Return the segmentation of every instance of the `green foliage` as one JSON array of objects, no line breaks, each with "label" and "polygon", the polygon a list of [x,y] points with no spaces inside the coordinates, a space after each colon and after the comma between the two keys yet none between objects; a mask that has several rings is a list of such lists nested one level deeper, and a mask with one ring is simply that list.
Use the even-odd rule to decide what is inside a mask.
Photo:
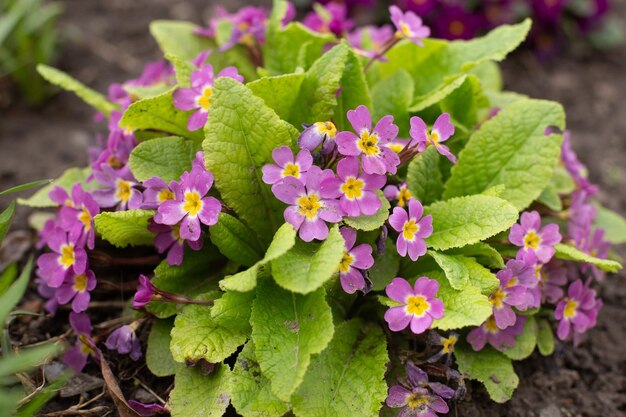
[{"label": "green foliage", "polygon": [[[346,58],[343,73],[340,82],[341,91],[337,91],[337,104],[334,111],[333,119],[339,130],[349,130],[351,126],[347,118],[347,110],[356,109],[360,104],[372,109],[372,98],[365,77],[360,59],[352,48],[349,48]],[[343,40],[341,45],[345,45],[348,49],[347,41]]]},{"label": "green foliage", "polygon": [[537,345],[538,333],[538,326],[537,322],[533,316],[528,316],[522,332],[519,336],[516,337],[516,343],[514,347],[506,349],[502,352],[509,358],[515,360],[522,360],[530,356]]},{"label": "green foliage", "polygon": [[499,198],[485,195],[474,195],[472,196],[453,198],[446,201],[438,202],[425,207],[425,213],[433,216],[433,234],[425,240],[429,246],[437,250],[443,250],[461,247],[481,241],[508,229],[517,221],[518,213],[514,206]]},{"label": "green foliage", "polygon": [[566,244],[560,243],[553,246],[556,250],[555,258],[591,264],[607,272],[618,272],[623,266],[618,262],[606,259],[602,259],[595,257],[583,252],[576,248]]},{"label": "green foliage", "polygon": [[154,216],[154,210],[126,210],[128,211],[104,212],[99,214],[94,218],[95,230],[102,238],[117,247],[151,245],[155,235],[147,229],[149,220]]},{"label": "green foliage", "polygon": [[95,181],[87,182],[87,179],[91,173],[91,168],[69,168],[58,178],[52,181],[51,183],[35,192],[31,197],[24,199],[18,197],[17,202],[21,205],[38,208],[51,207],[55,207],[57,204],[52,201],[47,194],[55,187],[58,186],[64,189],[69,194],[71,194],[71,188],[77,183],[81,183],[85,191],[93,191],[97,186]]},{"label": "green foliage", "polygon": [[178,181],[183,172],[191,170],[191,163],[195,157],[196,152],[200,150],[200,146],[192,141],[177,137],[162,137],[143,142],[133,149],[130,155],[129,162],[132,173],[138,181],[144,181],[152,177],[158,177],[162,179],[167,183],[173,180]]},{"label": "green foliage", "polygon": [[154,319],[147,342],[146,357],[146,363],[150,371],[155,375],[159,377],[174,375],[180,365],[174,361],[170,348],[171,338],[170,333],[173,327],[173,320],[166,320]]},{"label": "green foliage", "polygon": [[260,259],[262,250],[258,241],[254,236],[254,234],[247,226],[231,215],[224,213],[219,213],[218,223],[210,228],[210,235],[212,243],[219,249],[222,254],[228,258],[245,266],[252,266]]},{"label": "green foliage", "polygon": [[626,221],[622,216],[615,212],[599,205],[596,205],[596,218],[594,224],[596,227],[604,229],[605,233],[604,237],[606,241],[616,244],[626,243]]},{"label": "green foliage", "polygon": [[414,197],[424,204],[430,204],[440,199],[444,189],[443,179],[440,167],[440,156],[435,147],[430,146],[424,152],[413,158],[409,164],[407,174],[407,182],[408,188]]},{"label": "green foliage", "polygon": [[383,226],[389,216],[390,204],[388,200],[385,197],[382,191],[378,190],[376,192],[381,203],[381,206],[375,214],[371,215],[363,215],[356,217],[345,217],[344,222],[349,226],[355,229],[365,231],[371,231],[376,230]]},{"label": "green foliage", "polygon": [[373,120],[378,120],[386,115],[392,115],[394,118],[394,123],[401,129],[399,134],[402,138],[408,136],[409,116],[409,107],[413,99],[413,80],[408,72],[402,69],[389,77],[382,80],[375,84],[372,89],[373,106],[372,113]]},{"label": "green foliage", "polygon": [[388,359],[386,341],[383,333],[379,327],[367,326],[357,319],[338,325],[333,339],[324,351],[312,359],[309,371],[292,399],[294,413],[300,417],[315,417],[319,416],[338,417],[355,415],[376,417],[387,394],[387,385],[384,379]]},{"label": "green foliage", "polygon": [[223,415],[230,401],[231,373],[227,365],[220,364],[209,375],[205,375],[200,368],[194,367],[189,368],[181,367],[176,373],[174,388],[170,394],[169,405],[172,417],[219,417]]},{"label": "green foliage", "polygon": [[450,284],[454,289],[461,290],[466,287],[469,281],[469,273],[462,259],[464,256],[456,255],[448,255],[431,250],[428,253],[435,261],[444,272]]},{"label": "green foliage", "polygon": [[15,207],[15,203],[13,200],[9,205],[0,215],[0,241],[1,243],[8,232],[11,223],[14,215]]},{"label": "green foliage", "polygon": [[553,331],[550,324],[548,320],[542,319],[538,319],[537,322],[538,327],[537,340],[537,347],[540,353],[544,356],[551,355],[554,351],[555,343],[555,339]]},{"label": "green foliage", "polygon": [[393,278],[397,276],[400,266],[400,257],[398,254],[394,243],[391,239],[387,238],[385,245],[385,251],[380,255],[375,256],[375,262],[372,268],[368,272],[369,279],[372,283],[372,288],[374,291],[378,291],[382,290],[391,282]]},{"label": "green foliage", "polygon": [[503,269],[505,265],[502,255],[493,247],[485,243],[482,242],[455,249],[449,251],[449,253],[460,254],[467,256],[473,256],[482,264],[494,269]]},{"label": "green foliage", "polygon": [[258,284],[250,320],[252,327],[252,339],[256,347],[256,354],[260,368],[265,376],[271,380],[271,392],[282,400],[287,402],[302,382],[311,360],[311,355],[322,352],[333,337],[334,329],[331,311],[325,300],[325,292],[323,288],[305,295],[295,294],[279,287],[270,279],[266,278]]},{"label": "green foliage", "polygon": [[298,108],[297,96],[294,92],[299,91],[303,82],[306,77],[305,73],[295,73],[293,74],[287,74],[270,77],[264,77],[247,84],[247,87],[258,97],[262,98],[266,105],[275,111],[278,116],[284,120],[291,120],[291,114]]}]

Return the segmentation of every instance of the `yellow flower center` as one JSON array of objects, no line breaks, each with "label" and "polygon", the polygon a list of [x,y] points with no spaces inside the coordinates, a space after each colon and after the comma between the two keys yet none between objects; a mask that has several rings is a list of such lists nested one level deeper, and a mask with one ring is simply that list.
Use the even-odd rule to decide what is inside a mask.
[{"label": "yellow flower center", "polygon": [[197,216],[200,211],[202,210],[203,204],[200,194],[196,191],[189,191],[185,193],[184,199],[185,201],[183,204],[183,210],[191,216],[193,217]]},{"label": "yellow flower center", "polygon": [[92,217],[87,209],[88,208],[83,208],[81,212],[78,217],[79,221],[80,221],[84,224],[84,228],[86,232],[91,230],[91,225]]},{"label": "yellow flower center", "polygon": [[239,42],[240,43],[244,45],[253,46],[254,44],[254,37],[251,32],[246,34],[240,37]]},{"label": "yellow flower center", "polygon": [[82,274],[74,277],[74,280],[73,289],[78,292],[83,292],[86,290],[88,281],[86,274]]},{"label": "yellow flower center", "polygon": [[161,203],[165,201],[172,200],[175,198],[174,193],[168,189],[162,189],[157,195],[157,199],[159,203]]},{"label": "yellow flower center", "polygon": [[566,305],[564,309],[564,316],[566,319],[570,319],[576,316],[576,311],[578,306],[578,302],[574,300],[568,300]]},{"label": "yellow flower center", "polygon": [[332,122],[328,121],[326,122],[316,122],[315,125],[319,134],[328,136],[329,137],[333,139],[334,139],[337,133],[337,128]]},{"label": "yellow flower center", "polygon": [[412,193],[405,187],[407,186],[401,186],[398,195],[398,206],[403,207],[407,204],[407,203],[412,197]]},{"label": "yellow flower center", "polygon": [[376,155],[380,155],[380,149],[378,146],[378,136],[374,134],[370,134],[370,131],[364,130],[361,134],[360,138],[357,144],[358,148],[364,153],[369,156]]},{"label": "yellow flower center", "polygon": [[185,240],[180,237],[180,224],[179,224],[172,226],[171,236],[177,241],[182,244],[184,241]]},{"label": "yellow flower center", "polygon": [[414,409],[422,406],[428,404],[428,399],[425,395],[418,393],[414,393],[409,395],[407,399],[407,403],[409,407]]},{"label": "yellow flower center", "polygon": [[81,343],[81,351],[86,355],[92,355],[95,353],[93,348],[91,344],[90,344],[88,340],[88,336],[80,333],[79,337],[78,337]]},{"label": "yellow flower center", "polygon": [[429,309],[430,305],[424,297],[420,295],[413,296],[409,296],[407,300],[406,311],[408,313],[419,317],[423,316],[425,312]]},{"label": "yellow flower center", "polygon": [[70,244],[65,245],[61,246],[60,252],[61,252],[60,262],[66,269],[70,267],[74,264],[75,260],[74,245],[70,243]]},{"label": "yellow flower center", "polygon": [[339,266],[339,272],[343,273],[347,273],[350,269],[351,265],[354,261],[354,257],[344,249],[343,256],[341,262]]},{"label": "yellow flower center", "polygon": [[363,188],[365,184],[363,180],[352,177],[349,177],[341,186],[341,191],[345,194],[348,199],[352,200],[361,198],[363,194]]},{"label": "yellow flower center", "polygon": [[409,25],[405,23],[401,23],[400,26],[400,34],[405,37],[409,38],[413,36],[413,33]]},{"label": "yellow flower center", "polygon": [[443,350],[442,348],[443,353],[449,353],[454,352],[454,347],[457,341],[457,337],[453,335],[443,340]]},{"label": "yellow flower center", "polygon": [[308,196],[302,196],[297,200],[298,204],[298,212],[309,220],[314,220],[317,218],[319,210],[322,208],[322,203],[321,203],[317,194],[312,194]]},{"label": "yellow flower center", "polygon": [[490,333],[494,334],[499,332],[494,316],[490,316],[486,321],[484,325],[485,330],[486,330]]},{"label": "yellow flower center", "polygon": [[288,163],[282,172],[282,176],[285,177],[289,176],[294,177],[297,179],[301,178],[300,177],[300,168],[298,164],[296,163]]},{"label": "yellow flower center", "polygon": [[437,147],[440,146],[439,142],[440,138],[439,134],[436,132],[431,132],[431,133],[428,137],[429,141],[434,145]]},{"label": "yellow flower center", "polygon": [[390,143],[386,146],[397,154],[401,152],[404,148],[404,145],[400,143]]},{"label": "yellow flower center", "polygon": [[524,246],[526,249],[531,248],[535,251],[537,249],[541,242],[541,237],[537,234],[536,234],[534,230],[529,230],[525,236],[524,239]]},{"label": "yellow flower center", "polygon": [[489,300],[494,307],[498,309],[502,307],[504,299],[506,298],[506,294],[502,291],[500,289],[496,289],[491,295],[489,298]]},{"label": "yellow flower center", "polygon": [[415,238],[417,232],[419,231],[420,227],[416,222],[414,219],[410,219],[409,221],[405,222],[402,233],[405,240],[409,241],[413,241]]},{"label": "yellow flower center", "polygon": [[126,203],[129,199],[131,195],[131,183],[127,181],[119,180],[117,182],[117,188],[116,197],[124,203]]},{"label": "yellow flower center", "polygon": [[204,111],[208,111],[211,105],[212,88],[210,86],[206,86],[203,90],[202,95],[197,99],[197,103]]},{"label": "yellow flower center", "polygon": [[518,284],[518,282],[517,277],[512,277],[509,282],[506,284],[505,288],[510,288]]}]

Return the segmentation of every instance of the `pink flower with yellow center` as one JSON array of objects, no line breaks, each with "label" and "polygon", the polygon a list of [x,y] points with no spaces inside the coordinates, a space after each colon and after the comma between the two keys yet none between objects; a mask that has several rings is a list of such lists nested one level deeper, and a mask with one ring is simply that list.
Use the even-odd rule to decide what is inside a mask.
[{"label": "pink flower with yellow center", "polygon": [[345,292],[352,294],[358,290],[365,291],[367,284],[362,271],[367,270],[373,266],[374,262],[372,255],[372,247],[366,243],[355,246],[357,235],[356,230],[348,227],[342,227],[340,230],[345,242],[345,247],[339,269],[339,274],[341,285]]},{"label": "pink flower with yellow center", "polygon": [[177,181],[172,181],[168,184],[162,179],[158,177],[153,177],[143,182],[144,189],[143,196],[142,209],[157,209],[160,204],[166,201],[175,199],[175,189],[178,185]]},{"label": "pink flower with yellow center", "polygon": [[385,187],[383,191],[386,198],[390,201],[397,201],[397,205],[404,208],[413,197],[413,195],[409,190],[406,182],[403,182],[397,185],[389,185]]},{"label": "pink flower with yellow center", "polygon": [[516,342],[516,337],[522,333],[527,319],[525,316],[518,316],[515,321],[515,324],[504,329],[498,328],[494,316],[490,316],[481,326],[470,331],[467,336],[467,340],[475,351],[482,350],[487,343],[496,349],[501,351],[505,349],[515,346]]},{"label": "pink flower with yellow center", "polygon": [[77,337],[75,345],[64,353],[63,360],[64,364],[75,371],[76,373],[80,373],[86,364],[88,357],[91,356],[98,361],[97,349],[91,337],[92,327],[90,320],[86,313],[79,313],[71,312],[69,316],[70,325]]},{"label": "pink flower with yellow center", "polygon": [[291,149],[287,146],[283,146],[273,150],[272,156],[276,164],[268,164],[262,167],[262,171],[263,175],[262,180],[267,184],[275,184],[281,181],[286,177],[292,177],[306,183],[306,173],[313,164],[313,159],[310,152],[304,149],[299,152],[295,158]]},{"label": "pink flower with yellow center", "polygon": [[558,224],[549,224],[542,227],[539,213],[535,211],[522,213],[520,223],[512,226],[509,235],[509,241],[515,245],[521,247],[520,252],[523,254],[529,252],[533,252],[537,259],[542,263],[546,263],[550,261],[556,251],[553,246],[561,241]]},{"label": "pink flower with yellow center", "polygon": [[114,207],[120,211],[130,209],[137,209],[141,207],[142,201],[142,194],[137,187],[141,186],[135,179],[128,166],[116,171],[107,165],[103,165],[99,171],[94,171],[94,177],[99,183],[103,185],[103,188],[93,191],[92,195],[101,208],[110,208]]},{"label": "pink flower with yellow center", "polygon": [[47,238],[47,244],[54,253],[47,253],[43,254],[38,258],[37,263],[39,269],[37,274],[45,280],[47,285],[53,288],[57,288],[61,286],[68,275],[75,274],[83,274],[87,266],[87,254],[83,248],[70,239],[68,233],[59,228],[55,228]]},{"label": "pink flower with yellow center", "polygon": [[432,234],[432,215],[423,216],[423,207],[421,203],[414,199],[408,201],[408,211],[401,207],[395,207],[388,220],[391,227],[399,233],[396,243],[398,253],[402,256],[408,255],[414,261],[425,254],[427,250],[427,246],[424,240]]},{"label": "pink flower with yellow center", "polygon": [[180,185],[175,190],[175,198],[164,202],[160,204],[154,217],[156,223],[172,226],[180,224],[179,234],[181,239],[191,241],[199,240],[201,232],[201,224],[211,226],[217,223],[219,214],[221,210],[221,203],[215,198],[207,195],[213,183],[213,175],[200,166],[195,165],[190,172],[185,172],[181,177]]},{"label": "pink flower with yellow center", "polygon": [[148,224],[148,230],[156,234],[154,241],[154,245],[159,253],[166,253],[167,251],[166,259],[169,265],[179,265],[183,262],[185,243],[185,241],[191,250],[198,251],[203,247],[203,240],[201,236],[195,241],[183,239],[180,234],[180,223],[172,226],[162,224],[158,224],[153,221]]},{"label": "pink flower with yellow center", "polygon": [[403,278],[397,277],[386,287],[386,293],[389,298],[401,304],[400,306],[392,307],[386,311],[384,318],[388,324],[391,331],[403,331],[408,325],[414,334],[420,334],[431,327],[433,320],[442,318],[444,314],[444,306],[442,301],[436,297],[439,287],[438,281],[423,277],[418,278],[412,288],[409,282]]},{"label": "pink flower with yellow center", "polygon": [[323,122],[317,122],[305,128],[305,129],[298,138],[298,145],[300,148],[308,150],[312,152],[316,150],[321,144],[323,153],[327,154],[333,151],[336,145],[335,141],[337,133],[338,133],[335,124],[330,121]]},{"label": "pink flower with yellow center", "polygon": [[89,249],[93,249],[95,242],[95,233],[93,219],[100,211],[98,204],[91,195],[83,190],[81,182],[73,186],[71,199],[61,187],[56,187],[50,193],[51,199],[61,205],[58,217],[58,223],[64,229],[69,231],[70,239],[80,244],[86,243]]},{"label": "pink flower with yellow center", "polygon": [[456,163],[456,158],[447,146],[442,144],[454,135],[455,129],[450,120],[450,116],[447,112],[439,116],[435,122],[430,132],[425,122],[420,118],[415,116],[410,119],[410,135],[412,139],[409,146],[417,146],[417,151],[422,152],[429,146],[434,146],[438,153],[448,158],[452,163]]},{"label": "pink flower with yellow center", "polygon": [[583,284],[582,280],[577,280],[570,285],[566,297],[558,303],[554,315],[555,319],[559,320],[559,324],[557,330],[557,335],[561,340],[565,340],[569,338],[573,330],[575,334],[581,334],[595,326],[598,312],[603,303],[596,298],[596,292]]},{"label": "pink flower with yellow center", "polygon": [[174,105],[177,109],[185,111],[195,111],[188,120],[187,128],[191,131],[194,131],[203,128],[207,121],[212,99],[214,80],[216,78],[225,77],[232,78],[242,83],[243,79],[235,67],[228,67],[221,70],[214,78],[214,70],[212,66],[208,64],[191,73],[191,88],[179,88],[173,93]]},{"label": "pink flower with yellow center", "polygon": [[63,305],[72,301],[72,309],[76,314],[85,311],[88,307],[90,299],[90,292],[96,287],[96,277],[92,270],[87,270],[80,274],[72,273],[61,286],[56,293],[56,299],[59,304]]},{"label": "pink flower with yellow center", "polygon": [[397,30],[396,37],[401,38],[405,38],[418,45],[423,47],[423,39],[430,36],[430,28],[424,25],[422,19],[413,12],[409,11],[403,13],[397,6],[393,5],[389,7],[389,9],[391,15],[391,19]]}]

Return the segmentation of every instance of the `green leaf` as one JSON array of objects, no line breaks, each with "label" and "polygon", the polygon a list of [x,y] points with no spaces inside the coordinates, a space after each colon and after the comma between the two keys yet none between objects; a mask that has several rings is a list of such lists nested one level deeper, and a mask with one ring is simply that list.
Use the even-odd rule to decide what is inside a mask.
[{"label": "green leaf", "polygon": [[376,192],[381,203],[381,206],[375,214],[371,215],[363,215],[356,217],[344,217],[344,223],[355,229],[365,231],[371,231],[381,228],[387,220],[389,216],[390,205],[389,201],[385,197],[382,191],[378,190]]},{"label": "green leaf", "polygon": [[255,288],[259,269],[273,260],[278,258],[290,250],[295,245],[296,239],[296,233],[290,223],[285,223],[277,231],[263,259],[258,262],[249,269],[227,277],[220,281],[220,286],[223,290],[240,291],[249,291]]},{"label": "green leaf", "polygon": [[408,136],[409,122],[409,107],[413,99],[413,80],[408,72],[401,69],[389,77],[382,80],[374,85],[372,89],[373,104],[372,115],[373,120],[378,120],[387,115],[392,115],[394,118],[394,123],[401,129],[399,134],[402,138]]},{"label": "green leaf", "polygon": [[444,194],[444,198],[481,193],[490,188],[501,184],[505,186],[502,197],[512,203],[518,210],[522,210],[538,197],[550,182],[561,151],[562,135],[545,135],[545,129],[549,126],[556,126],[563,129],[565,124],[565,116],[562,108],[558,103],[546,101],[528,99],[515,102],[484,123],[478,131],[473,134],[465,148],[460,152],[458,162],[452,169]]},{"label": "green leaf", "polygon": [[314,358],[302,384],[292,398],[294,413],[300,417],[326,417],[365,416],[377,417],[387,393],[387,386],[384,377],[388,360],[386,339],[379,326],[365,326],[360,320],[353,320],[339,325],[333,339],[326,350]]},{"label": "green leaf", "polygon": [[201,369],[194,367],[185,368],[181,366],[176,374],[174,386],[169,399],[169,407],[172,417],[221,417],[230,403],[231,373],[227,365],[219,364],[208,376],[204,374]]},{"label": "green leaf", "polygon": [[171,338],[170,333],[173,327],[173,320],[166,320],[154,319],[147,342],[146,357],[146,363],[149,369],[155,376],[162,377],[170,376],[175,374],[180,365],[173,359],[170,349]]},{"label": "green leaf", "polygon": [[50,184],[54,181],[51,179],[45,179],[43,180],[38,180],[12,187],[8,189],[1,191],[0,195],[4,195],[23,191],[28,190],[33,188],[37,188],[44,185]]},{"label": "green leaf", "polygon": [[481,64],[476,66],[470,70],[470,73],[478,78],[484,90],[488,91],[501,92],[503,84],[502,73],[498,64],[492,61],[486,61]]},{"label": "green leaf", "polygon": [[474,127],[479,121],[479,110],[488,108],[490,103],[488,99],[483,92],[480,80],[475,75],[468,75],[460,85],[446,97],[442,100],[440,106],[442,112],[450,113],[453,121],[458,124],[459,123],[468,128]]},{"label": "green leaf", "polygon": [[444,189],[442,174],[440,168],[440,156],[435,147],[431,146],[411,160],[408,167],[407,178],[407,184],[409,190],[415,198],[424,204],[430,204],[440,199]]},{"label": "green leaf", "polygon": [[262,182],[261,167],[272,160],[271,153],[277,147],[291,144],[292,138],[288,124],[281,119],[245,86],[229,78],[218,78],[215,83],[212,98],[212,107],[205,130],[206,138],[203,143],[206,166],[215,176],[215,185],[227,205],[236,211],[240,219],[256,232],[264,244],[282,222],[282,213],[284,206],[271,194],[270,187]]},{"label": "green leaf", "polygon": [[523,360],[531,355],[537,345],[538,329],[537,322],[533,316],[528,316],[522,333],[516,337],[516,343],[514,347],[506,349],[503,352],[506,356],[513,360]]},{"label": "green leaf", "polygon": [[236,218],[226,213],[220,213],[218,223],[210,227],[210,237],[212,242],[220,251],[226,257],[245,266],[252,266],[261,258],[262,250],[252,231],[244,224]]},{"label": "green leaf", "polygon": [[270,279],[263,279],[257,287],[257,296],[253,304],[250,321],[252,325],[252,338],[255,344],[258,363],[264,375],[271,380],[272,392],[281,400],[288,401],[303,379],[309,365],[312,354],[320,353],[329,344],[334,332],[331,309],[325,300],[325,292],[323,288],[306,295],[294,294],[279,287]]},{"label": "green leaf", "polygon": [[[344,71],[340,82],[341,90],[337,98],[337,105],[335,108],[333,119],[340,131],[349,129],[351,126],[347,118],[347,111],[356,108],[361,104],[371,109],[372,105],[372,97],[370,94],[369,87],[365,78],[361,61],[352,48],[349,48],[346,58]],[[342,39],[342,44],[348,45],[346,41]]]},{"label": "green leaf", "polygon": [[262,374],[254,352],[254,344],[251,340],[245,346],[238,356],[232,374],[232,403],[238,414],[244,417],[279,417],[285,414],[291,408],[288,404],[278,399],[271,391],[270,381]]},{"label": "green leaf", "polygon": [[164,82],[160,82],[154,85],[146,86],[124,86],[123,88],[128,94],[132,96],[133,101],[145,99],[155,97],[164,93],[171,89],[171,85],[167,84]]},{"label": "green leaf", "polygon": [[177,57],[185,61],[190,61],[197,57],[199,53],[213,48],[216,45],[208,37],[194,35],[194,31],[200,27],[192,23],[180,21],[157,20],[150,23],[150,32],[156,40],[164,54],[169,54]]},{"label": "green leaf", "polygon": [[109,116],[112,111],[117,110],[119,106],[109,101],[105,96],[86,86],[67,74],[61,71],[43,64],[38,64],[37,69],[38,73],[49,82],[62,88],[65,90],[73,92],[85,102],[94,108],[107,116]]},{"label": "green leaf", "polygon": [[18,274],[18,269],[16,263],[12,263],[7,265],[4,270],[0,274],[0,296],[2,296],[16,279]]},{"label": "green leaf", "polygon": [[0,328],[3,328],[6,319],[11,311],[21,299],[28,285],[33,265],[33,260],[31,256],[28,261],[17,280],[0,296]]},{"label": "green leaf", "polygon": [[[192,298],[209,291],[218,289],[217,282],[225,272],[221,267],[222,257],[215,247],[206,244],[201,251],[185,250],[183,263],[179,266],[171,266],[164,259],[154,271],[155,275],[152,282],[155,287],[168,292],[183,294]],[[184,306],[173,303],[153,301],[145,308],[152,314],[159,318],[166,318],[175,315]],[[219,297],[219,292],[215,291],[216,297]]]},{"label": "green leaf", "polygon": [[434,321],[433,327],[442,330],[447,330],[458,329],[470,326],[478,326],[484,322],[492,313],[492,306],[486,295],[482,294],[480,288],[472,285],[468,285],[461,291],[453,289],[445,275],[438,271],[424,273],[424,275],[439,282],[439,290],[436,297],[442,300],[444,307],[444,316],[440,319]]},{"label": "green leaf", "polygon": [[2,360],[0,360],[0,380],[17,373],[29,371],[51,359],[57,355],[61,350],[61,344],[46,343],[36,347],[22,349],[17,353],[9,353],[3,354]]},{"label": "green leaf", "polygon": [[144,181],[155,176],[161,178],[167,183],[173,180],[179,181],[181,175],[186,171],[190,171],[192,162],[200,148],[197,143],[178,137],[162,137],[140,143],[130,154],[129,162],[132,173],[138,181]]},{"label": "green leaf", "polygon": [[91,168],[69,168],[58,178],[54,180],[48,185],[40,189],[30,197],[25,199],[19,198],[17,200],[18,204],[30,207],[42,208],[47,207],[53,207],[58,206],[48,196],[49,193],[54,187],[59,186],[71,194],[71,189],[75,184],[80,183],[86,191],[94,191],[97,187],[97,182],[93,181],[88,183],[87,179],[91,173]]},{"label": "green leaf", "polygon": [[494,108],[502,109],[517,101],[530,98],[528,96],[521,94],[513,92],[507,91],[488,91],[484,91],[489,100],[491,107]]},{"label": "green leaf", "polygon": [[272,274],[275,280],[281,287],[297,293],[305,294],[315,291],[331,278],[336,275],[343,255],[344,240],[339,231],[338,226],[333,226],[330,231],[327,239],[320,243],[297,240],[293,248],[278,258],[271,261]]},{"label": "green leaf", "polygon": [[469,281],[469,274],[461,255],[448,255],[430,250],[427,252],[436,262],[444,272],[452,288],[457,290],[461,290],[465,288]]},{"label": "green leaf", "polygon": [[554,211],[561,211],[563,208],[562,202],[560,197],[553,186],[549,185],[543,190],[537,199],[538,202],[544,205]]},{"label": "green leaf", "polygon": [[473,351],[471,347],[464,343],[458,343],[455,347],[455,357],[459,370],[466,378],[478,380],[484,384],[491,398],[498,403],[502,403],[508,401],[512,396],[519,383],[519,379],[514,370],[510,359],[500,352],[489,346],[477,352]]},{"label": "green leaf", "polygon": [[574,261],[576,262],[589,263],[607,272],[618,272],[623,266],[618,262],[606,259],[601,259],[587,254],[572,246],[560,243],[554,246],[556,252],[555,257],[559,259]]},{"label": "green leaf", "polygon": [[482,264],[495,269],[501,269],[505,268],[505,264],[501,254],[493,247],[485,243],[480,242],[475,244],[465,246],[461,248],[452,249],[447,253],[455,254],[459,254],[467,256],[474,256]]},{"label": "green leaf", "polygon": [[172,95],[173,89],[157,96],[137,101],[131,104],[124,113],[119,123],[120,128],[134,130],[154,130],[199,141],[203,138],[202,130],[197,130],[191,133],[187,128],[187,122],[191,113],[179,110],[174,107]]},{"label": "green leaf", "polygon": [[417,97],[412,103],[409,109],[409,111],[413,113],[421,111],[440,102],[449,96],[463,85],[467,78],[466,73],[458,76],[448,79],[438,86],[436,90],[432,91],[427,94]]},{"label": "green leaf", "polygon": [[483,295],[489,295],[501,284],[494,273],[477,262],[475,258],[467,257],[462,257],[461,259],[469,275],[469,281],[474,287],[478,287]]},{"label": "green leaf", "polygon": [[138,246],[149,246],[153,244],[154,234],[147,229],[149,220],[154,216],[155,210],[126,210],[128,211],[107,212],[103,212],[97,215],[94,219],[96,232],[105,240],[117,247]]},{"label": "green leaf", "polygon": [[4,239],[10,227],[11,223],[13,219],[15,208],[15,201],[11,201],[9,205],[0,215],[0,243]]},{"label": "green leaf", "polygon": [[368,277],[372,284],[372,290],[379,291],[384,289],[398,273],[400,266],[400,257],[397,252],[395,245],[391,239],[387,238],[385,245],[385,250],[381,255],[375,256],[375,264],[367,271]]},{"label": "green leaf", "polygon": [[538,326],[537,341],[537,347],[542,356],[547,356],[551,355],[554,351],[555,344],[555,340],[553,331],[549,321],[542,319],[538,319],[537,322]]},{"label": "green leaf", "polygon": [[244,344],[251,330],[249,322],[252,303],[255,294],[251,292],[225,292],[222,297],[216,300],[213,307],[201,305],[188,305],[176,316],[174,327],[171,332],[172,338],[170,348],[174,360],[179,362],[196,361],[203,359],[210,363],[219,363],[236,351],[238,347]]},{"label": "green leaf", "polygon": [[594,224],[596,227],[604,229],[605,231],[604,239],[610,243],[619,244],[626,243],[626,220],[621,215],[598,204],[595,204],[596,210],[596,218]]},{"label": "green leaf", "polygon": [[292,113],[301,110],[297,101],[300,89],[303,82],[306,77],[304,73],[296,73],[294,74],[288,74],[270,77],[264,77],[247,84],[247,87],[258,97],[262,98],[266,105],[275,111],[278,116],[284,120],[290,120]]},{"label": "green leaf", "polygon": [[506,201],[496,197],[481,195],[454,198],[449,200],[435,203],[425,207],[425,213],[433,216],[433,234],[425,240],[429,247],[438,250],[443,250],[460,247],[486,239],[508,229],[517,221],[518,215],[517,209]]}]

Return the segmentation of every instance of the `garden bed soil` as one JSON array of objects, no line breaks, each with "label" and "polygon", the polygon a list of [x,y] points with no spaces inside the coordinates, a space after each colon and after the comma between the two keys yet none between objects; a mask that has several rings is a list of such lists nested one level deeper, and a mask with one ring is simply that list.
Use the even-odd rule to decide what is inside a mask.
[{"label": "garden bed soil", "polygon": [[[466,399],[452,406],[449,415],[469,417],[495,416],[518,417],[626,417],[626,281],[624,273],[608,278],[601,291],[605,304],[599,316],[598,325],[577,350],[568,345],[558,345],[554,356],[545,358],[537,354],[515,366],[521,382],[512,400],[505,404],[493,404],[480,384],[469,383]],[[549,61],[538,61],[530,51],[517,52],[503,65],[506,88],[536,97],[557,100],[564,104],[575,149],[589,168],[591,180],[602,185],[599,198],[608,207],[626,215],[626,139],[626,77],[626,48],[603,53],[576,48]],[[209,17],[211,3],[200,0],[173,2],[166,0],[66,0],[61,25],[65,41],[62,56],[58,66],[94,88],[104,92],[109,83],[136,76],[145,61],[158,58],[158,48],[147,31],[150,20],[168,18],[192,20],[200,23]],[[95,143],[97,128],[91,122],[93,112],[69,93],[60,93],[42,107],[34,109],[19,101],[0,111],[0,189],[37,179],[55,177],[69,167],[85,165],[87,148]],[[161,395],[171,388],[172,379],[153,378],[145,367],[135,365],[130,359],[107,354],[127,396],[150,402],[155,400],[142,385],[150,387]],[[99,368],[89,365],[79,380],[74,380],[64,393],[65,397],[55,399],[44,410],[51,415],[72,415],[62,411],[79,402],[79,396],[70,394],[83,391],[83,399],[93,398],[103,391]],[[65,310],[57,320],[44,317],[18,319],[10,330],[17,343],[29,344],[65,333]],[[123,291],[116,287],[112,291],[96,294],[94,298],[102,303],[95,310],[95,322],[111,319],[122,311]],[[83,409],[93,409],[93,416],[117,415],[112,403],[105,394]],[[42,303],[31,290],[21,307],[41,312]],[[117,285],[133,275],[130,271],[109,270],[107,275]],[[26,228],[28,210],[19,209],[16,228]],[[615,9],[623,20],[626,16],[626,0],[615,0]],[[9,200],[1,199],[0,210],[7,206]],[[624,247],[617,252],[626,257]],[[6,95],[0,103],[7,103]]]}]

